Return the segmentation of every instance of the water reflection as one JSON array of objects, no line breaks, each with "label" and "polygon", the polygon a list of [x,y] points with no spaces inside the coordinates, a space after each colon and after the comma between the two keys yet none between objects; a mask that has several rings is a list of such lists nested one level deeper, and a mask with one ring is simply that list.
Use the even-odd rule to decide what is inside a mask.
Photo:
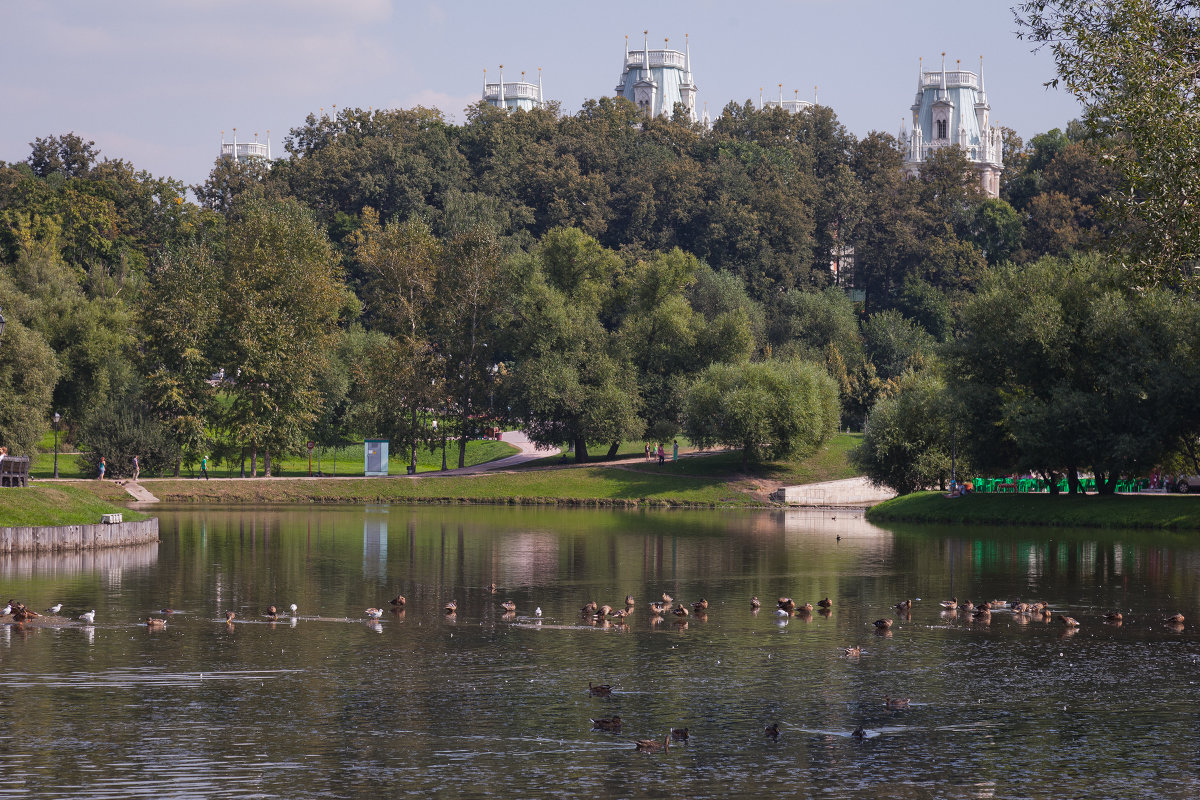
[{"label": "water reflection", "polygon": [[0,557],[0,578],[7,580],[35,578],[49,579],[73,576],[82,573],[97,573],[103,575],[108,585],[119,587],[121,574],[126,570],[146,568],[153,565],[158,558],[159,546],[157,542],[124,547],[65,552],[7,554]]},{"label": "water reflection", "polygon": [[[1199,548],[1187,537],[1057,530],[880,529],[852,512],[649,512],[383,506],[368,508],[178,508],[162,512],[162,544],[151,556],[115,564],[36,561],[4,573],[7,591],[39,608],[61,600],[64,612],[97,608],[97,624],[45,629],[0,625],[6,681],[0,682],[2,734],[20,747],[0,747],[6,784],[32,796],[489,797],[1184,797],[1200,795],[1199,759],[1190,744],[1200,707],[1189,677],[1200,667]],[[938,605],[950,598],[1047,600],[1054,614],[1079,618],[1079,628],[998,607],[983,619]],[[651,615],[647,605],[665,592],[688,608],[703,596],[709,607],[686,618]],[[655,755],[634,753],[635,739],[661,739],[671,728],[689,728],[689,740]],[[777,618],[774,605],[781,595],[812,602],[830,596],[833,608]],[[637,603],[624,619],[579,614],[586,601],[622,607],[628,593]],[[164,629],[149,636],[145,617],[164,606],[181,610]],[[302,615],[263,621],[261,609],[296,602]],[[593,719],[620,716],[621,732],[594,730]],[[611,696],[589,697],[588,684],[612,684]],[[1178,611],[1190,621],[1175,631],[1164,621]],[[911,697],[908,707],[888,707],[884,697]],[[905,598],[920,598],[905,615],[893,607]],[[1123,625],[1109,624],[1102,614],[1121,609]],[[409,599],[401,610],[385,603],[399,592]],[[363,618],[368,606],[387,610],[378,621]],[[761,615],[749,607],[753,595],[767,604]],[[778,723],[778,741],[762,732]]]}]

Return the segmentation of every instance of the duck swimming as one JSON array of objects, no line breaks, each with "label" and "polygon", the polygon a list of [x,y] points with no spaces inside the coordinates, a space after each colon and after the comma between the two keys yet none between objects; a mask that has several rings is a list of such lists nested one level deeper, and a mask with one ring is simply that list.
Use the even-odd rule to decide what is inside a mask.
[{"label": "duck swimming", "polygon": [[761,606],[761,602],[757,596],[753,596],[751,600],[751,609],[758,610]]},{"label": "duck swimming", "polygon": [[672,739],[676,741],[689,741],[689,728],[673,728],[670,732]]},{"label": "duck swimming", "polygon": [[827,609],[832,608],[832,603],[829,597],[827,595],[824,599],[820,600],[817,604],[820,608]]},{"label": "duck swimming", "polygon": [[645,752],[657,752],[661,751],[665,752],[669,750],[669,743],[671,736],[669,732],[661,742],[654,740],[637,740],[635,750]]},{"label": "duck swimming", "polygon": [[893,624],[893,620],[886,618],[876,620],[873,624],[876,628],[883,629],[890,629]]},{"label": "duck swimming", "polygon": [[842,648],[843,653],[847,656],[852,657],[856,657],[861,656],[861,646],[851,646]]},{"label": "duck swimming", "polygon": [[597,697],[607,697],[611,695],[612,691],[611,685],[605,684],[594,685],[589,681],[589,695]]},{"label": "duck swimming", "polygon": [[405,606],[406,600],[405,595],[399,594],[388,602],[394,606],[401,607]]},{"label": "duck swimming", "polygon": [[958,607],[958,602],[956,597],[955,597],[948,601],[941,601],[940,605],[943,609],[952,610],[956,610]]},{"label": "duck swimming", "polygon": [[772,723],[764,728],[764,735],[774,740],[778,740],[780,733],[778,723]]},{"label": "duck swimming", "polygon": [[1185,616],[1181,613],[1177,613],[1163,620],[1165,623],[1173,625],[1182,625],[1185,621]]},{"label": "duck swimming", "polygon": [[515,602],[510,600],[507,600],[501,603],[501,608],[505,611],[509,613],[515,613],[517,609]]},{"label": "duck swimming", "polygon": [[592,719],[593,729],[606,731],[619,732],[622,726],[621,718],[618,715],[613,717],[605,718]]},{"label": "duck swimming", "polygon": [[910,702],[910,698],[897,698],[885,697],[884,702],[885,706],[890,709],[904,709],[909,707]]}]

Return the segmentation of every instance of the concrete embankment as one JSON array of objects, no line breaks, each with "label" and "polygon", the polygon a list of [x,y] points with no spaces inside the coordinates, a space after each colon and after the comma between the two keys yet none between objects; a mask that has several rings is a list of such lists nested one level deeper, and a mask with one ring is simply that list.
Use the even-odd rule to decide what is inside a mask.
[{"label": "concrete embankment", "polygon": [[28,526],[0,528],[0,555],[16,553],[69,551],[94,549],[159,542],[159,527],[157,517],[147,520],[105,524],[84,524],[60,526]]}]

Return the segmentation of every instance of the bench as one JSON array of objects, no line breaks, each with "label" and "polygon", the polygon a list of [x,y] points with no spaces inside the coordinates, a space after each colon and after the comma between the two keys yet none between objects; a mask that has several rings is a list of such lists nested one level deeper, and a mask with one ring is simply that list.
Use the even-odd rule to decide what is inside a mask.
[{"label": "bench", "polygon": [[5,456],[0,462],[0,487],[27,487],[29,478],[30,458],[24,457]]}]

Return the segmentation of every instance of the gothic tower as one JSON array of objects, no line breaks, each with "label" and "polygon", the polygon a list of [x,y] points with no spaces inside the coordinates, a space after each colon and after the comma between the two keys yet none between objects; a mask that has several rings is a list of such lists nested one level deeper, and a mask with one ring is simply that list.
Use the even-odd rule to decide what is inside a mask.
[{"label": "gothic tower", "polygon": [[696,99],[697,89],[692,75],[690,61],[690,44],[685,33],[685,48],[683,52],[669,49],[669,40],[665,39],[663,49],[650,50],[648,46],[648,31],[644,31],[644,47],[640,50],[630,51],[627,35],[622,73],[615,89],[616,94],[634,102],[646,117],[670,116],[676,103],[683,105],[692,123],[696,121]]},{"label": "gothic tower", "polygon": [[948,72],[945,66],[945,53],[942,53],[941,70],[927,72],[920,68],[916,96],[912,107],[912,131],[906,131],[902,124],[899,139],[904,155],[903,169],[910,177],[919,174],[922,162],[936,149],[951,145],[959,147],[978,170],[982,189],[990,197],[998,197],[1000,175],[1003,169],[1002,154],[1002,136],[999,126],[990,125],[990,110],[983,78],[982,57],[979,74],[959,68]]}]

